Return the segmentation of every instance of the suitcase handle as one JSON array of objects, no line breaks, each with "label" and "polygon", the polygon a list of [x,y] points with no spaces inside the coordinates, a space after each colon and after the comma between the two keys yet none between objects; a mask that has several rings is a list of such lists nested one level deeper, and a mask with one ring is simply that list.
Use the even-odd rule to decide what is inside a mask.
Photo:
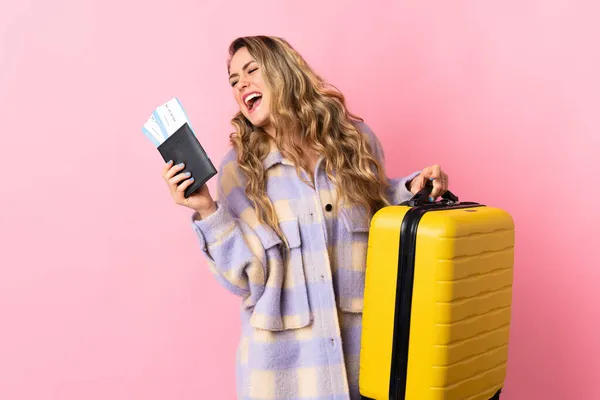
[{"label": "suitcase handle", "polygon": [[[425,204],[433,204],[429,200],[429,196],[433,188],[433,185],[431,181],[427,181],[424,187],[409,200],[400,204],[402,205],[417,206]],[[443,200],[439,201],[438,203],[459,203],[459,198],[448,190],[441,196]]]}]

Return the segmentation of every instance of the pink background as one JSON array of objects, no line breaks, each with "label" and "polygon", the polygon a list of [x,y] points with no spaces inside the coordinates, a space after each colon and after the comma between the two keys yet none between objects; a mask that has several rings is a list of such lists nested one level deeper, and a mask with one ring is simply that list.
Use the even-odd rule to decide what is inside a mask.
[{"label": "pink background", "polygon": [[399,175],[438,161],[451,176],[451,189],[465,200],[475,200],[507,209],[515,218],[517,230],[514,312],[505,399],[600,399],[600,282],[597,240],[592,240],[600,222],[598,163],[591,158],[600,155],[599,91],[600,87],[599,6],[569,0],[440,2],[379,1],[376,8],[360,1],[247,2],[155,1],[1,0],[0,106],[2,118],[2,174],[0,220],[0,400],[145,400],[234,399],[234,354],[238,333],[237,298],[226,293],[209,274],[189,224],[188,211],[173,205],[160,175],[163,163],[139,129],[154,106],[176,95],[182,100],[202,142],[216,163],[225,153],[234,105],[225,73],[227,43],[237,35],[267,33],[288,38],[319,72],[345,92],[352,110],[364,117],[381,138],[387,150],[389,175]]}]

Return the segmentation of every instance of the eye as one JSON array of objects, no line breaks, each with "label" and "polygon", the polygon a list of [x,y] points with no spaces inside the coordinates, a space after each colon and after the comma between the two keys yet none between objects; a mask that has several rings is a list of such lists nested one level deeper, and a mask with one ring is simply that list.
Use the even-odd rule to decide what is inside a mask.
[{"label": "eye", "polygon": [[234,81],[230,82],[230,84],[232,87],[236,87],[235,86],[237,83],[237,81]]},{"label": "eye", "polygon": [[256,67],[254,68],[253,68],[249,70],[249,74],[251,74],[256,71],[257,71],[258,68]]}]

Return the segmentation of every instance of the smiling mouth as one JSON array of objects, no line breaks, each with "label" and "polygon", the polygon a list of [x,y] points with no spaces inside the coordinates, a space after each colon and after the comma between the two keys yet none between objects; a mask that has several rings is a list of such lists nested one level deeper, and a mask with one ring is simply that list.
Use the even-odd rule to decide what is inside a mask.
[{"label": "smiling mouth", "polygon": [[253,112],[257,109],[261,102],[262,96],[262,94],[257,92],[253,92],[245,97],[244,102],[249,112]]}]

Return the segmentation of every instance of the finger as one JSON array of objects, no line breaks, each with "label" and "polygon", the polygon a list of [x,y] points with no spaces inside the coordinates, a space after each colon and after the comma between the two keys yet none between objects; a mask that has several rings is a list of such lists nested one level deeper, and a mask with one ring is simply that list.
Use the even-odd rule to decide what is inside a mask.
[{"label": "finger", "polygon": [[169,168],[165,167],[166,171],[164,175],[165,180],[169,181],[172,177],[173,177],[179,172],[184,169],[185,166],[183,162],[174,166],[170,167]]},{"label": "finger", "polygon": [[433,182],[433,187],[431,191],[430,197],[429,201],[433,201],[443,193],[443,184],[441,180],[442,179],[434,179]]},{"label": "finger", "polygon": [[184,173],[182,173],[178,174],[173,177],[169,179],[168,183],[172,186],[176,186],[177,185],[184,180],[188,178],[190,178],[191,174],[188,172]]},{"label": "finger", "polygon": [[442,171],[440,171],[440,177],[433,180],[433,187],[431,192],[431,196],[430,200],[432,201],[434,200],[438,197],[444,194],[448,189],[448,181],[447,174],[446,174]]},{"label": "finger", "polygon": [[173,161],[171,160],[166,163],[165,162],[162,173],[164,177],[172,166],[173,165]]},{"label": "finger", "polygon": [[440,196],[443,191],[443,185],[444,185],[443,181],[441,168],[439,164],[429,167],[428,179],[432,182],[432,188],[429,200],[433,201],[439,196]]},{"label": "finger", "polygon": [[440,178],[441,170],[441,168],[439,164],[438,164],[425,168],[425,175],[427,179],[434,180]]},{"label": "finger", "polygon": [[179,192],[183,192],[194,182],[194,178],[192,177],[191,177],[179,185],[178,185],[176,190]]},{"label": "finger", "polygon": [[426,168],[422,170],[421,175],[424,180],[431,180],[431,179],[433,172],[433,168],[431,167],[426,167]]},{"label": "finger", "polygon": [[441,174],[442,180],[442,192],[439,194],[442,195],[448,191],[449,186],[449,182],[448,175],[444,172],[442,170]]},{"label": "finger", "polygon": [[424,169],[421,173],[411,180],[410,185],[410,189],[411,193],[416,194],[424,188],[428,178],[426,178],[425,171]]}]

